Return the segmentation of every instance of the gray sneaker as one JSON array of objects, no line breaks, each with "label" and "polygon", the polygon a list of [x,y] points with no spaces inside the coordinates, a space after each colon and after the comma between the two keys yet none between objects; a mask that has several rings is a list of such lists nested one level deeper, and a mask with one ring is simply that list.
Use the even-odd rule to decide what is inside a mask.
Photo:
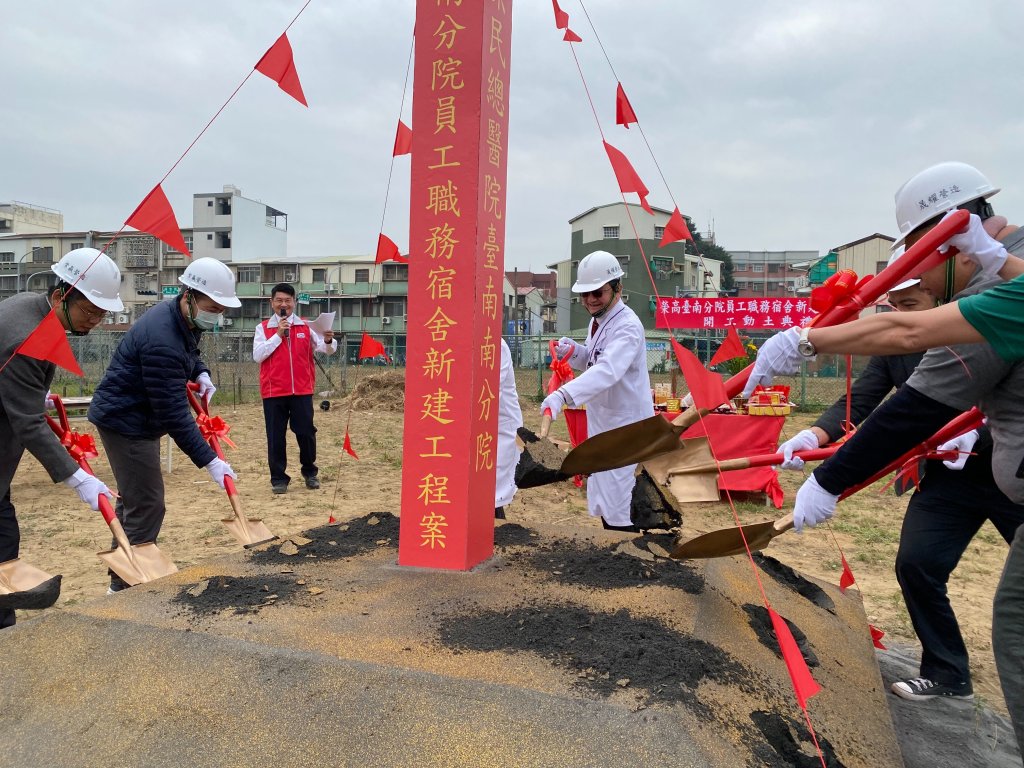
[{"label": "gray sneaker", "polygon": [[317,476],[313,476],[305,478],[305,483],[307,488],[311,490],[315,490],[320,488],[321,486],[320,482]]},{"label": "gray sneaker", "polygon": [[891,689],[894,694],[908,700],[917,701],[923,701],[933,698],[952,698],[964,700],[973,700],[973,690],[970,682],[965,682],[958,685],[947,685],[919,677],[903,681],[899,681],[892,684]]},{"label": "gray sneaker", "polygon": [[277,484],[272,486],[272,492],[275,494],[283,494],[287,492],[287,484]]}]

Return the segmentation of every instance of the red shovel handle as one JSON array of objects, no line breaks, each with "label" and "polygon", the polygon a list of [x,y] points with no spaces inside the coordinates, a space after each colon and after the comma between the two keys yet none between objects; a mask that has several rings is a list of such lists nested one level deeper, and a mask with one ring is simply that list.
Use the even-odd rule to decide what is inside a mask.
[{"label": "red shovel handle", "polygon": [[[936,250],[954,235],[965,231],[969,225],[969,211],[957,210],[924,235],[898,259],[860,287],[851,297],[815,317],[811,324],[816,327],[824,327],[839,324],[853,318],[865,307],[877,300],[893,286],[921,271],[921,267],[936,267],[934,255]],[[751,364],[725,382],[726,393],[731,399],[741,392],[753,369]]]}]

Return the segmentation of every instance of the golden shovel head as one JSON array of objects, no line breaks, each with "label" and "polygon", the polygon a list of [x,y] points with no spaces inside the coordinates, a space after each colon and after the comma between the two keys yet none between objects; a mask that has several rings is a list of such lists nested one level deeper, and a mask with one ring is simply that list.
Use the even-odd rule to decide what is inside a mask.
[{"label": "golden shovel head", "polygon": [[744,540],[751,551],[763,550],[775,537],[793,528],[793,515],[791,513],[777,520],[751,524],[714,531],[676,545],[671,554],[671,558],[684,559],[717,558],[745,553]]},{"label": "golden shovel head", "polygon": [[123,580],[131,586],[150,581],[175,573],[178,569],[174,563],[158,549],[154,542],[132,545],[130,554],[120,547],[107,551],[97,553],[98,557]]},{"label": "golden shovel head", "polygon": [[680,441],[676,440],[678,447],[669,452],[643,462],[643,467],[659,485],[666,486],[674,498],[680,503],[718,501],[720,497],[717,473],[689,476],[675,474],[676,469],[696,463],[714,462],[706,436]]},{"label": "golden shovel head", "polygon": [[15,557],[15,559],[0,563],[0,608],[19,609],[40,609],[52,606],[60,595],[61,575],[53,576]]},{"label": "golden shovel head", "polygon": [[278,538],[266,526],[261,519],[243,518],[232,516],[221,521],[235,539],[247,548]]}]

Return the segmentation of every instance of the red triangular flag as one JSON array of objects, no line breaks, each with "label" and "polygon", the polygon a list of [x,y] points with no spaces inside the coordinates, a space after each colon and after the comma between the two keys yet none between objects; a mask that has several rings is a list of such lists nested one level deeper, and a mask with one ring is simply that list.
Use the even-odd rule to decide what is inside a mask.
[{"label": "red triangular flag", "polygon": [[841,554],[842,568],[842,572],[839,585],[841,592],[845,593],[846,589],[855,583],[855,579],[853,574],[844,555]]},{"label": "red triangular flag", "polygon": [[398,247],[392,240],[382,233],[379,234],[375,262],[376,265],[388,261],[394,261],[404,263],[408,263],[408,259],[400,254]]},{"label": "red triangular flag", "polygon": [[728,331],[725,339],[716,351],[710,361],[709,366],[713,367],[718,364],[745,355],[745,351],[735,327],[730,327]]},{"label": "red triangular flag", "polygon": [[14,352],[36,359],[51,362],[81,377],[84,375],[75,358],[68,341],[64,328],[61,324],[53,309],[28,336]]},{"label": "red triangular flag", "polygon": [[390,359],[387,354],[383,343],[375,339],[367,333],[363,332],[358,355],[358,359],[370,359],[382,355],[390,361]]},{"label": "red triangular flag", "polygon": [[302,104],[308,107],[295,66],[292,49],[286,34],[284,32],[257,63],[255,69],[278,83],[279,87]]},{"label": "red triangular flag", "polygon": [[175,217],[173,210],[160,184],[157,184],[149,193],[125,222],[126,226],[151,234],[178,252],[191,256]]},{"label": "red triangular flag", "polygon": [[399,119],[393,151],[393,156],[398,156],[411,153],[412,135],[412,129]]},{"label": "red triangular flag", "polygon": [[552,0],[556,26],[557,29],[565,29],[568,27],[569,19],[569,15],[561,9],[557,0]]},{"label": "red triangular flag", "polygon": [[620,82],[616,91],[616,123],[624,126],[628,129],[630,123],[637,123],[637,118]]},{"label": "red triangular flag", "polygon": [[668,244],[682,240],[689,240],[694,243],[694,239],[687,226],[684,218],[676,206],[665,228],[662,240],[660,242],[658,247],[661,248]]},{"label": "red triangular flag", "polygon": [[683,347],[673,338],[671,342],[678,362],[696,407],[704,409],[712,409],[729,401],[721,376],[707,370],[693,353]]},{"label": "red triangular flag", "polygon": [[328,522],[328,524],[334,524],[337,522],[333,515],[334,514],[330,514]]},{"label": "red triangular flag", "polygon": [[869,629],[874,647],[878,648],[882,650],[887,650],[886,646],[881,642],[881,638],[886,634],[884,632],[869,624]]},{"label": "red triangular flag", "polygon": [[352,447],[348,430],[348,428],[346,428],[343,445],[343,450],[356,459],[359,458]]},{"label": "red triangular flag", "polygon": [[567,27],[563,37],[563,41],[570,42],[582,42],[582,38],[569,28]]},{"label": "red triangular flag", "polygon": [[774,630],[801,709],[806,710],[806,701],[820,691],[820,687],[813,678],[785,620],[769,607],[768,610],[772,620]]},{"label": "red triangular flag", "polygon": [[603,142],[606,151],[614,171],[620,190],[624,193],[634,192],[638,194],[641,206],[649,213],[653,215],[653,211],[645,198],[649,192],[630,162],[623,153],[608,143]]}]

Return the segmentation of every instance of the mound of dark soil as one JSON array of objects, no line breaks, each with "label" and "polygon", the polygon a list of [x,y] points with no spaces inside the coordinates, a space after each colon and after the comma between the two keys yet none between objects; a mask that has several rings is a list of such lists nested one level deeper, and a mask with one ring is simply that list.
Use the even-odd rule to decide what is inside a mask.
[{"label": "mound of dark soil", "polygon": [[295,537],[262,549],[251,551],[251,560],[262,565],[281,565],[312,558],[331,560],[357,556],[383,546],[397,547],[399,531],[399,518],[386,511],[361,517],[340,525],[328,525],[304,531],[300,537]]}]

